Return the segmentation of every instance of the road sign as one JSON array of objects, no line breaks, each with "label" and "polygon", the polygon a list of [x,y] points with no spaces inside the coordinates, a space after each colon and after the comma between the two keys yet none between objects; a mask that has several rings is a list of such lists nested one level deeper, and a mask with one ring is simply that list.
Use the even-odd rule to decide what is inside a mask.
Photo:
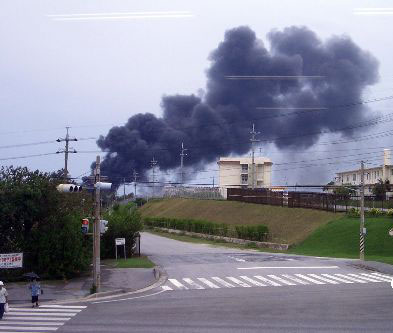
[{"label": "road sign", "polygon": [[116,238],[115,241],[116,245],[125,245],[125,238]]},{"label": "road sign", "polygon": [[0,268],[2,269],[15,268],[22,268],[23,262],[23,253],[10,253],[6,254],[0,254]]}]

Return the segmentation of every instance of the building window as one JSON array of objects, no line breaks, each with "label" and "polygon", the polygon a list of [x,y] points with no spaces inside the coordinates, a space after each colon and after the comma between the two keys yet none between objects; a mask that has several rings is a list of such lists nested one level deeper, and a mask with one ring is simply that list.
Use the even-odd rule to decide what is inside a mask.
[{"label": "building window", "polygon": [[241,175],[241,179],[242,183],[243,184],[248,182],[248,175],[247,174],[243,175],[245,174]]},{"label": "building window", "polygon": [[356,181],[356,174],[353,174],[353,181]]},{"label": "building window", "polygon": [[349,181],[349,175],[347,175],[346,180],[348,183]]},{"label": "building window", "polygon": [[379,177],[379,171],[377,171],[377,177]]},{"label": "building window", "polygon": [[391,174],[393,177],[393,169],[391,169]]},{"label": "building window", "polygon": [[369,178],[370,174],[368,172],[366,175],[366,179],[369,180]]},{"label": "building window", "polygon": [[247,174],[248,170],[248,164],[243,164],[241,165],[242,171],[242,172],[246,172]]}]

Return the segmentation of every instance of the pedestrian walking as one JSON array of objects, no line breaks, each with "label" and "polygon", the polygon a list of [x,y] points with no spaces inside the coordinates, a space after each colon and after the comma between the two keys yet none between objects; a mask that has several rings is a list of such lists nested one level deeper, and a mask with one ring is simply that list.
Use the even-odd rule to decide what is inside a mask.
[{"label": "pedestrian walking", "polygon": [[30,285],[29,288],[31,290],[32,302],[32,308],[37,307],[39,307],[38,300],[38,298],[41,292],[41,287],[39,283],[38,283],[36,279],[33,279],[33,280]]},{"label": "pedestrian walking", "polygon": [[4,286],[4,284],[1,280],[0,283],[0,320],[2,320],[5,311],[5,307],[8,302],[8,295],[7,291]]}]

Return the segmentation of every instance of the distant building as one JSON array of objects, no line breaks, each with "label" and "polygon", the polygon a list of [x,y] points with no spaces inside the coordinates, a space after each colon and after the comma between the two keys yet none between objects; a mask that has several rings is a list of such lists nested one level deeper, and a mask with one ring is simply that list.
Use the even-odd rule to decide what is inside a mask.
[{"label": "distant building", "polygon": [[[225,199],[227,196],[227,188],[252,188],[252,157],[242,157],[238,158],[230,157],[220,157],[218,162],[219,170],[219,186],[221,194]],[[255,179],[254,183],[256,188],[266,188],[271,186],[271,181],[272,163],[270,159],[263,157],[255,157],[254,161],[255,165]]]},{"label": "distant building", "polygon": [[[391,159],[391,149],[384,149],[383,161],[383,165],[377,167],[365,168],[364,171],[365,195],[372,195],[372,189],[374,184],[378,183],[379,179],[384,181],[388,180],[392,185],[393,181],[393,167]],[[350,171],[340,172],[336,174],[335,185],[360,185],[361,181],[361,173],[360,169]]]}]

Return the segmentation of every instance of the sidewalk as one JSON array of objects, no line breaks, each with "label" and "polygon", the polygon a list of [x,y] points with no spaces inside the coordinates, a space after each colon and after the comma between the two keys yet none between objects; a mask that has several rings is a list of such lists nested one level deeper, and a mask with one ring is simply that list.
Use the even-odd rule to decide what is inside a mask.
[{"label": "sidewalk", "polygon": [[[101,265],[101,287],[100,292],[117,293],[128,292],[138,290],[153,284],[156,280],[153,269],[137,268],[113,268],[105,265]],[[59,301],[74,299],[79,299],[90,295],[90,288],[92,285],[92,276],[87,276],[73,279],[66,281],[57,280],[51,281],[40,281],[41,287],[44,292],[39,298],[40,302]],[[5,286],[8,292],[10,304],[26,304],[31,302],[30,290],[28,288],[30,282],[7,283]]]}]

